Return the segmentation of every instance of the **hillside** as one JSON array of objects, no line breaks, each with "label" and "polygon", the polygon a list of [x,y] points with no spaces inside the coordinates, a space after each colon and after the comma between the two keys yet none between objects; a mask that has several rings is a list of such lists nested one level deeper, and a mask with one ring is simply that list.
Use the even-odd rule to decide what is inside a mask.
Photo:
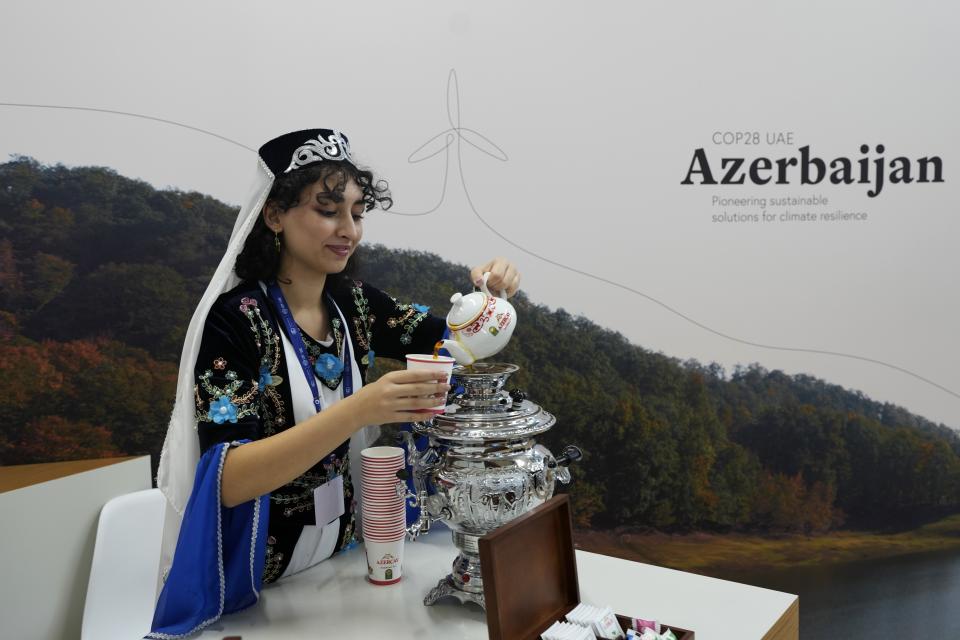
[{"label": "hillside", "polygon": [[[571,490],[579,525],[609,528],[624,525],[670,530],[826,531],[841,526],[904,525],[960,510],[960,440],[952,429],[812,376],[770,371],[755,363],[726,372],[717,364],[678,360],[629,343],[622,335],[560,310],[547,309],[522,292],[514,299],[520,321],[510,345],[498,358],[521,366],[513,382],[559,419],[543,441],[555,451],[572,442],[586,449]],[[47,167],[25,157],[0,165],[0,372],[12,387],[0,400],[0,463],[7,464],[108,455],[158,453],[173,400],[181,341],[191,312],[227,241],[236,211],[205,195],[153,188],[104,168]],[[467,268],[425,253],[366,246],[360,252],[360,277],[398,297],[430,305],[434,313],[446,314],[449,296],[467,283]]]}]

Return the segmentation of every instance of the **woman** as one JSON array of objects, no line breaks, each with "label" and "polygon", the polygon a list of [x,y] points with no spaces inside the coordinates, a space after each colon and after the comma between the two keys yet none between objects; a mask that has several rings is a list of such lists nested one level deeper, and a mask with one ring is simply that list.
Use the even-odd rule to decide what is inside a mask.
[{"label": "woman", "polygon": [[[370,385],[362,384],[375,356],[403,359],[406,353],[429,352],[445,334],[445,320],[428,314],[424,306],[400,303],[372,286],[343,275],[362,236],[364,213],[378,205],[385,209],[392,204],[386,185],[353,163],[346,135],[334,130],[316,129],[288,133],[261,146],[257,182],[246,206],[241,210],[226,252],[191,321],[182,356],[177,400],[161,459],[158,484],[168,498],[165,538],[166,556],[176,539],[176,551],[157,605],[150,638],[167,638],[193,634],[225,614],[255,604],[260,586],[313,565],[355,542],[358,506],[349,466],[376,439],[380,423],[410,422],[410,412],[436,405],[450,387],[433,372],[401,371],[389,372]],[[490,270],[489,285],[515,294],[520,278],[514,266],[502,258],[472,269],[474,282]]]}]

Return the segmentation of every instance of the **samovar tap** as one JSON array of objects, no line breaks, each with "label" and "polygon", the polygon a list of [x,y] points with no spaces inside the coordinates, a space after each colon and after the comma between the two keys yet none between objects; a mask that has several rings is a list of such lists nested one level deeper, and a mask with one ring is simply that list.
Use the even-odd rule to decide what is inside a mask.
[{"label": "samovar tap", "polygon": [[[430,508],[441,496],[429,496],[422,478],[418,484],[418,477],[415,470],[414,479],[414,484],[419,486],[415,493],[408,490],[406,483],[408,475],[404,468],[396,472],[398,480],[396,486],[396,492],[399,497],[409,502],[410,506],[420,508],[419,518],[405,529],[410,541],[414,541],[422,533],[429,532],[431,524],[439,520],[452,520],[452,512],[447,506],[443,506],[439,509],[439,513],[435,515],[430,512]],[[438,466],[439,456],[433,466]],[[435,449],[428,449],[431,451],[436,455]]]}]

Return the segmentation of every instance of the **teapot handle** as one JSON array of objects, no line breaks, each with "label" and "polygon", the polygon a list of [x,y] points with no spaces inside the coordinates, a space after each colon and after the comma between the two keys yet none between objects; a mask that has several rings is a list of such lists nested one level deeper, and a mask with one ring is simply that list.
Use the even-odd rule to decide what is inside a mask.
[{"label": "teapot handle", "polygon": [[[487,281],[492,272],[484,272],[482,278],[481,291],[488,296],[492,295],[487,286]],[[499,297],[503,299],[507,299],[506,291],[502,289],[499,292]]]}]

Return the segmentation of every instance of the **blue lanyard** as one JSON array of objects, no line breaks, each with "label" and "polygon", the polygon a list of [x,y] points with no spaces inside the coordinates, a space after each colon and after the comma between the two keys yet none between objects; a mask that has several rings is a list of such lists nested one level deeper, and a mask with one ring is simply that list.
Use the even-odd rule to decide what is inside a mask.
[{"label": "blue lanyard", "polygon": [[[304,341],[288,307],[282,292],[274,280],[267,284],[268,292],[279,313],[284,330],[298,356],[301,367],[313,394],[314,404],[318,412],[322,410],[321,402],[314,369],[310,364]],[[348,331],[345,319],[341,318],[344,324],[344,347],[343,360],[344,364],[343,377],[343,397],[345,398],[352,394],[353,389],[352,380],[352,364]],[[339,310],[332,298],[327,294],[332,304],[339,314]]]}]

